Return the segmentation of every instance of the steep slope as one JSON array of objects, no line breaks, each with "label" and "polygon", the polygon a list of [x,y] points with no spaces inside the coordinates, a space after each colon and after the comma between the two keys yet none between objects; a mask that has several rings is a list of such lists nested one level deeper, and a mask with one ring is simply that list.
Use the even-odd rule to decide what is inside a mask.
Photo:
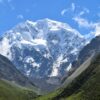
[{"label": "steep slope", "polygon": [[100,36],[99,36],[95,37],[95,38],[91,40],[91,42],[84,47],[80,52],[78,58],[74,63],[73,61],[73,67],[76,67],[83,63],[86,59],[87,59],[94,53],[95,54],[100,52]]},{"label": "steep slope", "polygon": [[75,92],[72,92],[74,93],[69,97],[67,98],[68,95],[65,89],[66,94],[63,95],[64,92],[62,93],[62,97],[65,97],[66,99],[67,100],[100,100],[100,77],[99,79],[100,73],[100,54],[94,59],[93,59],[92,63],[90,65],[87,69],[88,70],[86,70],[78,77],[74,81],[71,85],[72,91],[74,91],[74,90],[75,88]]},{"label": "steep slope", "polygon": [[4,80],[0,80],[0,100],[32,100],[32,99],[37,97],[37,94],[35,93],[31,90],[23,88],[11,83],[11,82],[6,81]]},{"label": "steep slope", "polygon": [[[86,60],[73,74],[68,77],[68,78],[67,77],[63,84],[57,90],[55,90],[55,92],[53,92],[51,94],[48,95],[48,94],[46,96],[43,96],[43,100],[45,100],[45,99],[48,100],[48,99],[51,99],[52,100],[54,98],[59,100],[60,97],[60,95],[62,98],[63,96],[61,96],[63,94],[65,93],[66,94],[66,92],[64,90],[66,90],[69,95],[71,93],[74,91],[70,92],[70,88],[68,88],[68,90],[66,90],[66,87],[68,87],[82,72],[88,68],[88,66],[90,65],[93,56],[92,56]],[[41,100],[41,98],[39,98]],[[75,90],[74,90],[75,91]],[[64,92],[64,93],[63,93]]]},{"label": "steep slope", "polygon": [[36,97],[37,97],[37,94],[34,92],[37,92],[38,89],[37,88],[29,79],[22,74],[21,73],[21,72],[17,70],[15,66],[5,57],[1,55],[0,56],[0,100],[31,100]]},{"label": "steep slope", "polygon": [[[90,43],[89,43],[85,46],[83,48],[79,53],[78,58],[77,56],[77,60],[76,60],[72,63],[72,67],[69,72],[69,75],[73,73],[81,64],[89,58],[92,54],[96,55],[96,54],[100,53],[100,36],[97,36],[91,40]],[[65,76],[62,80],[62,83],[67,77],[69,76]]]},{"label": "steep slope", "polygon": [[78,69],[73,73],[71,73],[73,74],[69,76],[64,82],[62,86],[65,86],[63,85],[67,86],[69,84],[76,78],[84,71],[88,68],[90,64],[92,59],[93,59],[94,54],[92,54],[92,56],[87,59],[83,64],[78,67],[80,68],[76,68]]},{"label": "steep slope", "polygon": [[36,89],[36,87],[32,81],[31,81],[19,71],[18,71],[14,65],[6,58],[4,56],[0,55],[0,79],[3,80],[7,80],[14,84],[17,84],[21,86],[31,88]]},{"label": "steep slope", "polygon": [[[99,71],[100,69],[99,64],[100,64],[99,62],[100,54],[99,50],[100,46],[100,36],[98,36],[96,37],[80,51],[78,58],[76,62],[74,62],[74,66],[71,68],[73,69],[75,68],[76,69],[68,78],[68,76],[63,80],[65,80],[61,88],[57,89],[56,91],[52,93],[42,97],[43,98],[38,98],[40,99],[47,100],[49,99],[54,100],[52,99],[56,100],[56,99],[58,100],[62,98],[66,99],[67,97],[67,100],[98,100],[100,99],[100,96],[98,99],[98,94],[100,95],[98,91],[100,91],[99,88],[100,90],[100,80],[98,78],[100,75]],[[98,84],[96,86],[92,85],[94,84]],[[97,54],[98,56],[95,59],[95,57]],[[93,91],[91,90],[92,88],[94,90]],[[90,93],[94,93],[94,95],[92,94]],[[94,89],[95,89],[96,89],[95,92]],[[85,90],[86,92],[86,93],[84,92]],[[96,97],[94,96],[95,94],[96,96]],[[94,99],[89,99],[92,98]],[[93,96],[95,97],[92,97]],[[69,99],[68,98],[69,96]]]},{"label": "steep slope", "polygon": [[[25,22],[18,25],[11,30],[5,33],[5,35],[1,38],[0,43],[0,53],[2,54],[12,61],[15,66],[25,75],[26,75],[31,78],[32,76],[32,79],[35,78],[57,77],[60,77],[64,75],[69,71],[71,67],[71,63],[75,60],[76,60],[78,54],[80,50],[85,44],[86,43],[85,39],[79,32],[72,28],[67,24],[51,20],[47,19],[43,19],[45,20],[40,20],[36,22],[28,21]],[[52,80],[48,81],[46,82],[52,82],[50,81]]]},{"label": "steep slope", "polygon": [[[66,84],[66,86],[59,89],[52,93],[45,96],[40,97],[35,100],[100,100],[100,77],[99,79],[100,73],[100,54],[98,55],[95,57],[95,55],[91,61],[91,64],[80,74],[75,78],[74,79],[73,81],[68,84]],[[75,71],[72,75],[73,77],[73,74],[77,73]]]}]

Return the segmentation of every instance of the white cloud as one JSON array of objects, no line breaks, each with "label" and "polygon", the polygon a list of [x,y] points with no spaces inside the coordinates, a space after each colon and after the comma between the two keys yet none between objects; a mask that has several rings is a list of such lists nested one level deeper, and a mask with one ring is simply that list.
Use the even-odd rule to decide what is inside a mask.
[{"label": "white cloud", "polygon": [[75,8],[75,3],[72,3],[71,6],[71,10],[74,11],[76,7]]},{"label": "white cloud", "polygon": [[88,22],[88,20],[83,18],[79,16],[77,16],[72,19],[75,21],[76,21],[79,27],[89,28],[93,28],[94,26],[95,25],[91,22]]},{"label": "white cloud", "polygon": [[68,10],[67,9],[64,9],[61,11],[61,15],[64,16],[64,15]]},{"label": "white cloud", "polygon": [[100,22],[96,22],[98,23],[94,23],[94,30],[89,33],[91,37],[91,33],[93,35],[94,34],[96,36],[100,36]]},{"label": "white cloud", "polygon": [[79,16],[81,16],[85,14],[84,10],[83,12],[82,10],[79,14]]},{"label": "white cloud", "polygon": [[81,27],[88,29],[90,29],[90,32],[91,33],[87,34],[91,36],[91,34],[94,34],[96,36],[100,35],[100,22],[90,22],[86,19],[83,18],[79,16],[75,17],[72,19],[77,22],[78,26]]},{"label": "white cloud", "polygon": [[63,17],[65,13],[70,12],[74,12],[76,7],[75,4],[76,3],[72,3],[70,7],[62,10],[61,13],[61,14]]},{"label": "white cloud", "polygon": [[84,8],[84,10],[83,8],[84,12],[89,13],[90,12],[88,8]]},{"label": "white cloud", "polygon": [[24,16],[21,14],[20,14],[16,17],[19,19],[24,19]]},{"label": "white cloud", "polygon": [[94,32],[95,36],[96,36],[100,35],[100,22],[98,23],[96,23],[95,26],[95,31]]},{"label": "white cloud", "polygon": [[89,9],[85,8],[83,8],[83,10],[77,15],[81,16],[90,12]]}]

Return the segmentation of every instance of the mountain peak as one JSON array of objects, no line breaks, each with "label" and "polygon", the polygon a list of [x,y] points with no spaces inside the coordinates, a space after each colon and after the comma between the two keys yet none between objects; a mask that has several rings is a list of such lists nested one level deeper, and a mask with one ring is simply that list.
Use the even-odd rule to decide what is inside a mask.
[{"label": "mountain peak", "polygon": [[[47,77],[60,76],[66,73],[67,71],[67,67],[71,65],[72,61],[74,61],[77,57],[77,55],[79,51],[85,44],[85,38],[76,30],[70,27],[68,24],[56,21],[47,18],[45,19],[39,20],[34,22],[28,20],[23,23],[18,24],[18,25],[4,35],[3,39],[0,42],[0,54],[1,54],[7,57],[13,62],[16,67],[26,75],[28,75],[28,77]],[[5,42],[8,45],[6,46],[5,47]],[[2,50],[3,47],[6,50]],[[63,65],[67,64],[66,65],[66,66]],[[81,42],[81,46],[80,44]]]},{"label": "mountain peak", "polygon": [[[26,24],[27,28],[28,27],[30,26],[29,25],[36,28],[37,29],[44,30],[45,31],[49,31],[47,30],[52,31],[57,31],[62,30],[60,29],[66,30],[70,32],[72,32],[77,35],[81,37],[82,38],[86,38],[81,34],[76,30],[77,29],[72,28],[69,24],[58,21],[57,21],[47,18],[43,19],[42,19],[35,21],[26,20],[26,22],[22,24],[26,25],[24,24]],[[22,25],[21,24],[21,26],[22,26]],[[27,26],[27,25],[28,25],[28,26]]]}]

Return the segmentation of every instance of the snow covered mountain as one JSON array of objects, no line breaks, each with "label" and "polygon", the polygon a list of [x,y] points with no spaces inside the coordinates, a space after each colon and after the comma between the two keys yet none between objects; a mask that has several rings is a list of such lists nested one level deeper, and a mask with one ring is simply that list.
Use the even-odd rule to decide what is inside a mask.
[{"label": "snow covered mountain", "polygon": [[5,56],[12,61],[15,66],[23,73],[29,77],[41,78],[48,77],[60,77],[64,75],[70,70],[72,62],[77,59],[78,54],[80,50],[85,44],[85,38],[76,30],[72,28],[67,24],[55,21],[48,19],[42,19],[44,20],[39,20],[35,22],[29,21],[27,20],[26,22],[22,23],[19,24],[12,29],[6,32],[2,38],[0,40],[0,54],[4,55]]}]

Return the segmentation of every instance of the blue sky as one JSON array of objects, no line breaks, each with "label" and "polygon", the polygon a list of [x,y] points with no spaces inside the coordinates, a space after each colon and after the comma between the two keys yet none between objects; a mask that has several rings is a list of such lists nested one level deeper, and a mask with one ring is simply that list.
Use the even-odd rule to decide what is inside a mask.
[{"label": "blue sky", "polygon": [[67,23],[72,27],[76,29],[82,34],[93,34],[95,33],[96,35],[99,34],[100,28],[100,0],[0,0],[0,34],[1,34],[10,29],[17,24],[26,20],[30,20],[35,21],[41,19],[48,18],[50,19],[59,21]]}]

